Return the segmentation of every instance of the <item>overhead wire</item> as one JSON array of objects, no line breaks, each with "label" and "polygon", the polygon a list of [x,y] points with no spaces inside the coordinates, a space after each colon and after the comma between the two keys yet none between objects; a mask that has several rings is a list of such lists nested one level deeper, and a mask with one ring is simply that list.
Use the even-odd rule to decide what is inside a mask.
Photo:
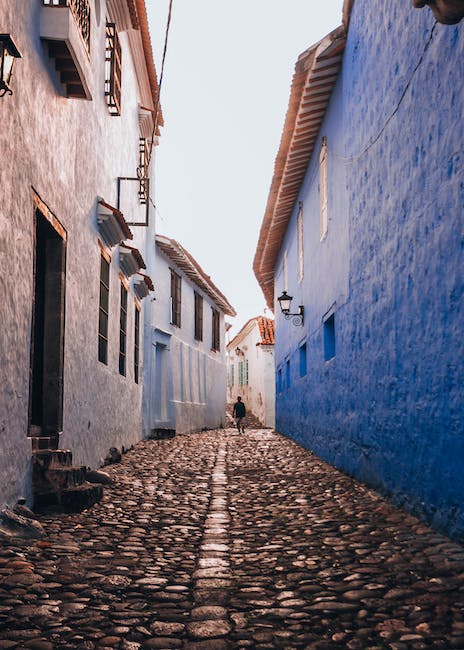
[{"label": "overhead wire", "polygon": [[429,38],[425,44],[422,52],[403,90],[396,106],[385,121],[375,137],[358,153],[347,156],[344,156],[335,154],[337,158],[346,163],[351,163],[356,161],[359,159],[373,147],[379,140],[392,120],[398,112],[403,101],[410,87],[414,77],[417,71],[422,64],[426,53],[432,42],[434,32],[439,22],[435,20],[430,32]]},{"label": "overhead wire", "polygon": [[164,42],[158,89],[154,111],[152,134],[149,143],[149,147],[147,165],[147,173],[151,161],[152,153],[156,131],[158,124],[158,120],[160,109],[160,99],[162,86],[164,75],[165,62],[166,58],[170,27],[171,21],[173,0],[169,0],[169,4],[168,13],[165,30]]}]

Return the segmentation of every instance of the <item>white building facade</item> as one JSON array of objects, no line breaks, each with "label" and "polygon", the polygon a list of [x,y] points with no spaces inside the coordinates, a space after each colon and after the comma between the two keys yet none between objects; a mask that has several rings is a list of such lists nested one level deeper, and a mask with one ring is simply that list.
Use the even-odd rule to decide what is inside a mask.
[{"label": "white building facade", "polygon": [[274,351],[274,320],[263,316],[258,316],[249,320],[227,346],[228,382],[228,391],[227,400],[229,404],[234,403],[239,394],[248,411],[252,412],[265,427],[275,428],[275,374]]},{"label": "white building facade", "polygon": [[76,464],[97,467],[111,447],[128,447],[141,438],[142,421],[143,325],[143,300],[152,287],[144,259],[146,235],[152,227],[147,209],[147,155],[153,136],[158,89],[147,24],[144,0],[91,0],[61,4],[54,0],[30,3],[0,0],[2,31],[10,34],[23,58],[17,59],[11,86],[13,93],[0,97],[2,162],[0,169],[0,270],[4,326],[0,331],[0,430],[0,507],[23,496],[32,503],[32,450],[65,448],[71,450]]},{"label": "white building facade", "polygon": [[144,383],[144,437],[168,434],[178,434],[223,427],[225,423],[226,383],[225,315],[235,316],[235,310],[191,255],[177,241],[157,234],[154,273],[156,280],[156,300],[150,302],[150,314],[147,318],[148,348],[145,352],[146,359]]}]

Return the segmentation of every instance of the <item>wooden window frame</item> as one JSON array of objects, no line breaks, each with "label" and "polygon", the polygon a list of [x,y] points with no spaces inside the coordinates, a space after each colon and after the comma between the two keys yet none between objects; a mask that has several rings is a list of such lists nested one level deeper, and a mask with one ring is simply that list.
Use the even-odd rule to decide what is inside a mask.
[{"label": "wooden window frame", "polygon": [[328,160],[327,137],[323,135],[319,159],[319,183],[320,205],[320,242],[324,241],[328,233]]},{"label": "wooden window frame", "polygon": [[171,292],[170,296],[171,306],[171,315],[170,320],[172,325],[181,328],[181,309],[182,287],[182,277],[171,268]]},{"label": "wooden window frame", "polygon": [[[108,344],[109,338],[108,334],[109,318],[110,279],[110,257],[103,251],[101,251],[100,261],[99,302],[98,342],[98,360],[108,366]],[[104,298],[106,295],[106,308]]]},{"label": "wooden window frame", "polygon": [[140,371],[140,307],[135,303],[134,316],[134,380],[137,385],[139,383],[140,375],[139,377]]},{"label": "wooden window frame", "polygon": [[303,210],[302,205],[300,205],[297,220],[297,245],[298,267],[298,271],[297,276],[298,282],[302,282],[304,275],[304,247],[303,214]]},{"label": "wooden window frame", "polygon": [[195,340],[199,341],[203,341],[203,296],[195,291],[194,292],[194,336]]},{"label": "wooden window frame", "polygon": [[121,281],[120,284],[120,333],[119,356],[119,374],[126,377],[127,367],[127,323],[128,291],[125,283]]},{"label": "wooden window frame", "polygon": [[220,350],[220,311],[212,307],[211,309],[212,311],[212,350],[219,352]]}]

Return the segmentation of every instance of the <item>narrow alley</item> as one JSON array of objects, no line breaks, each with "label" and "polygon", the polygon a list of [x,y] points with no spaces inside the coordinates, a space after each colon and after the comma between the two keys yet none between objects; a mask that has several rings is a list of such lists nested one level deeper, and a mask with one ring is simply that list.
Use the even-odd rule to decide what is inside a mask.
[{"label": "narrow alley", "polygon": [[216,650],[243,648],[381,649],[464,648],[464,549],[393,506],[362,485],[332,468],[293,442],[269,430],[252,429],[241,435],[231,428],[160,440],[142,441],[124,455],[121,463],[106,467],[115,483],[107,487],[102,501],[81,514],[41,516],[46,536],[39,540],[4,542],[0,549],[0,649],[116,649],[183,648],[187,650]]}]

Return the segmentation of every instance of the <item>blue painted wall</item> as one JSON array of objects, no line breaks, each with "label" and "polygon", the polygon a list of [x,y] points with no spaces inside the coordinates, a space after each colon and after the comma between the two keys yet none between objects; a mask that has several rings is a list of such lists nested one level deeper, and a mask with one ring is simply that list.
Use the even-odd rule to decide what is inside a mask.
[{"label": "blue painted wall", "polygon": [[[283,251],[287,251],[289,293],[307,309],[303,329],[283,320],[276,307],[276,370],[283,368],[276,398],[276,427],[332,463],[390,496],[395,502],[458,539],[464,540],[464,367],[463,363],[464,215],[464,25],[452,26],[436,25],[429,43],[434,20],[429,9],[416,10],[402,0],[382,4],[382,11],[369,0],[355,0],[344,61],[320,134],[327,136],[329,156],[329,229],[326,241],[319,242],[319,178],[317,173],[320,141],[316,148],[299,196],[304,212],[305,269],[303,281],[297,281],[296,238],[296,207],[276,267],[276,297],[283,288]],[[336,354],[329,362],[324,359],[324,316],[334,313]],[[307,373],[301,377],[299,346],[307,345]],[[285,369],[290,362],[290,380]]]}]

